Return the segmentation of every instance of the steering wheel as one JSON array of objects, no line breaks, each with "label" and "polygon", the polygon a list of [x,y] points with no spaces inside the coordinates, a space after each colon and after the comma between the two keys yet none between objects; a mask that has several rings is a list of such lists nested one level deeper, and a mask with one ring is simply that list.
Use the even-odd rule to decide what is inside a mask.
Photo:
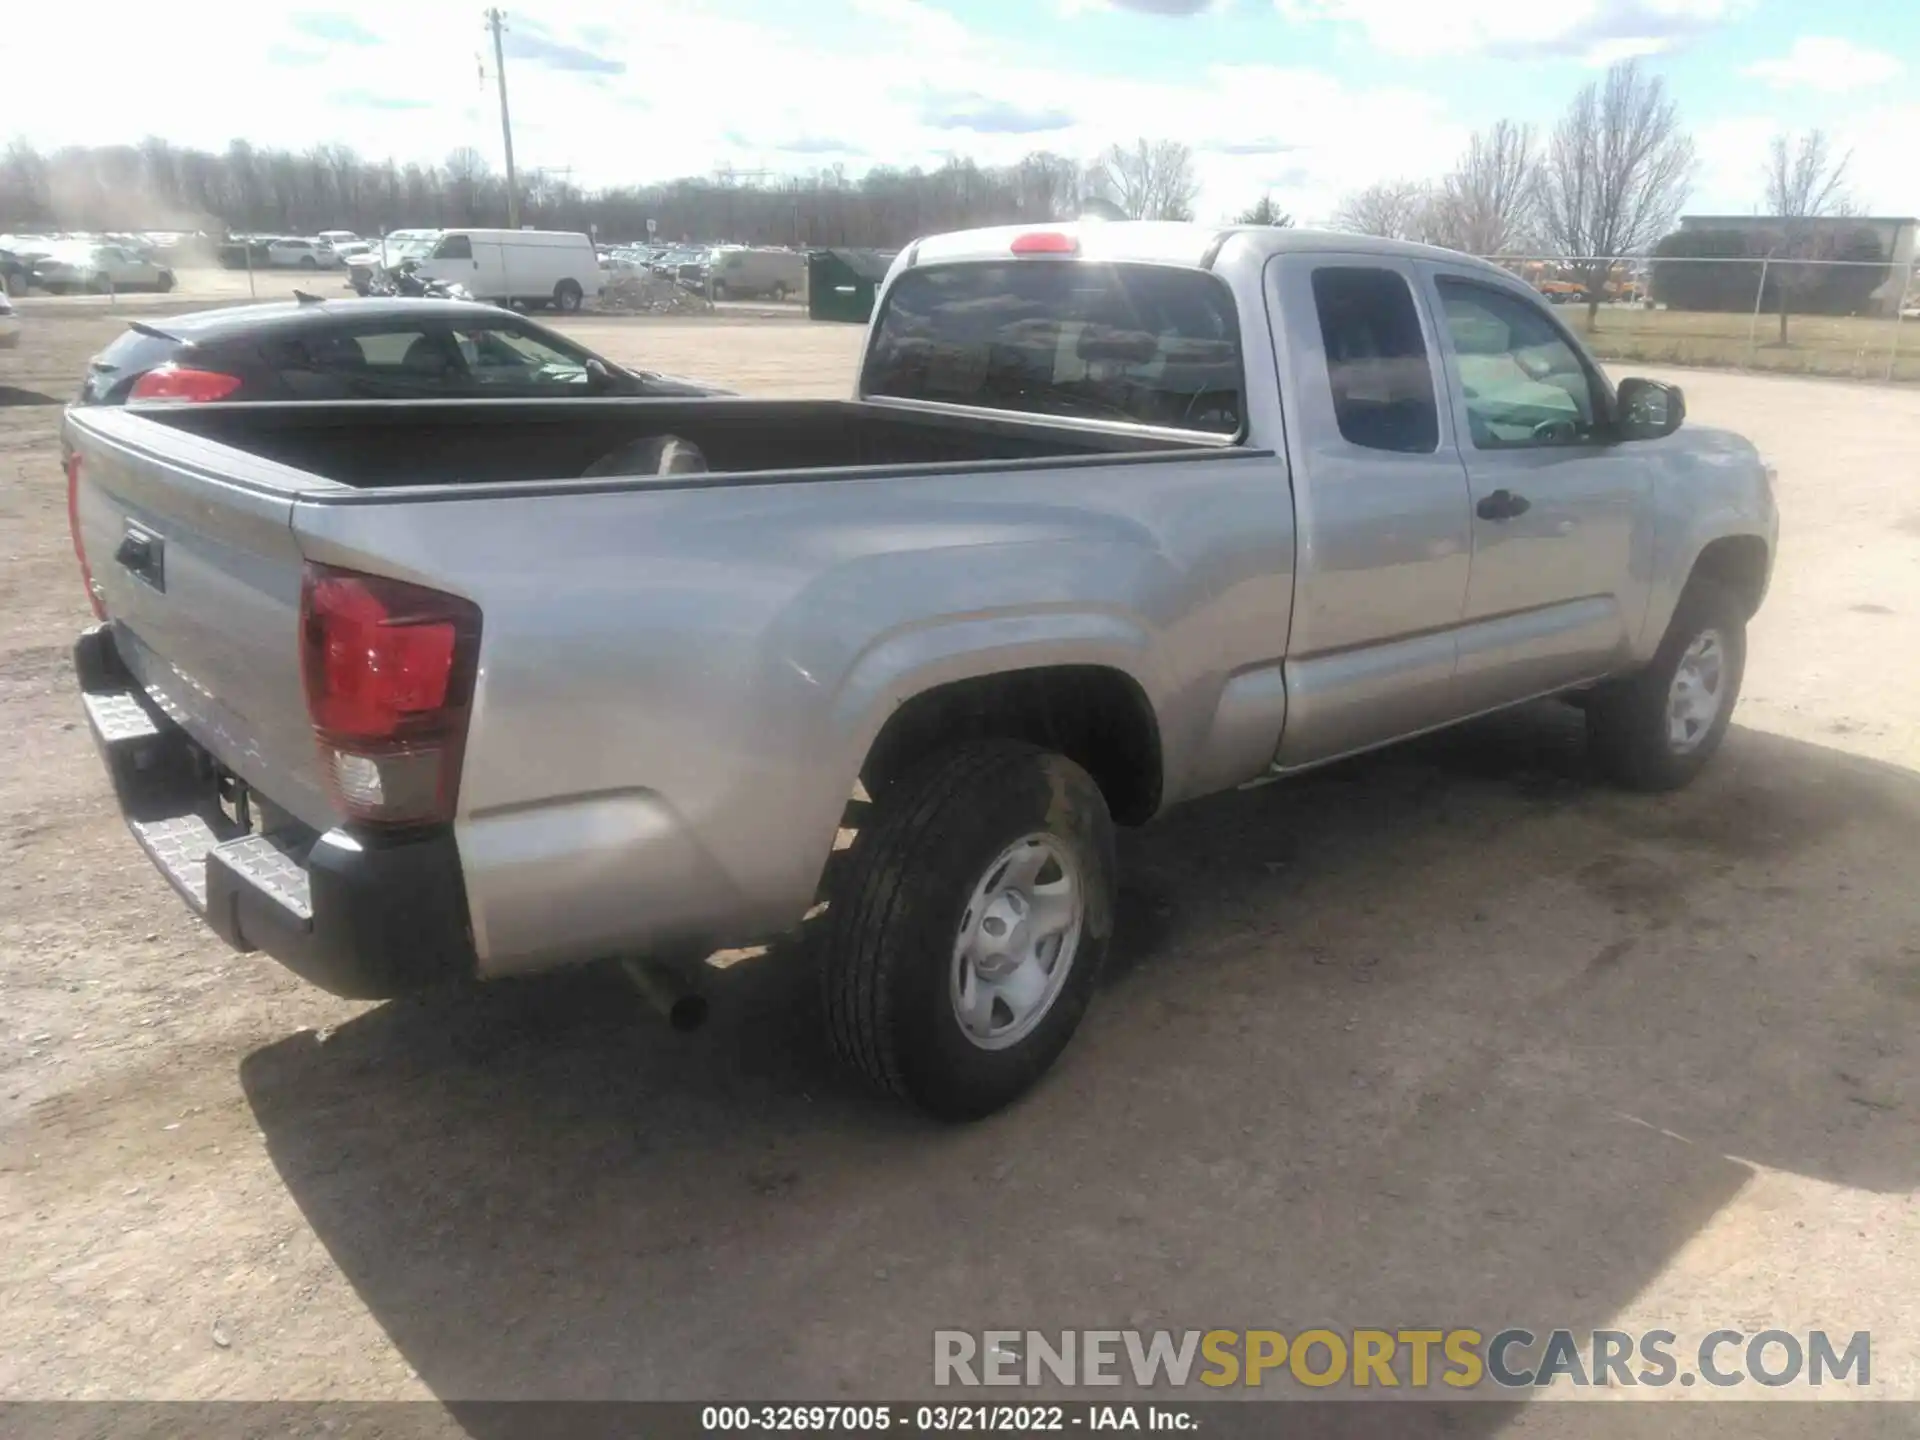
[{"label": "steering wheel", "polygon": [[1534,439],[1550,443],[1571,443],[1579,439],[1579,427],[1573,419],[1557,419],[1542,422],[1534,427],[1532,434]]},{"label": "steering wheel", "polygon": [[[1183,429],[1210,429],[1230,433],[1240,428],[1237,409],[1228,398],[1217,391],[1201,389],[1193,393],[1183,410],[1179,425]],[[1224,425],[1210,426],[1198,423],[1215,417]],[[1202,403],[1210,401],[1210,405]]]}]

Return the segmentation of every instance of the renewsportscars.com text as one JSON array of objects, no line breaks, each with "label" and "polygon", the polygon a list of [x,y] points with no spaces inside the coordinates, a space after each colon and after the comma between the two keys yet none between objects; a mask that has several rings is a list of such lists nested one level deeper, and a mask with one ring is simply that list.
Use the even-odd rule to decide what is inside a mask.
[{"label": "renewsportscars.com text", "polygon": [[1487,1332],[1479,1329],[1311,1329],[1289,1334],[1273,1330],[936,1331],[932,1348],[935,1386],[1036,1386],[1237,1387],[1288,1386],[1467,1390],[1487,1386],[1510,1390],[1552,1386],[1607,1387],[1867,1386],[1871,1380],[1871,1333],[1716,1330],[1688,1341],[1667,1330],[1574,1332],[1563,1328],[1540,1332],[1514,1327]]}]

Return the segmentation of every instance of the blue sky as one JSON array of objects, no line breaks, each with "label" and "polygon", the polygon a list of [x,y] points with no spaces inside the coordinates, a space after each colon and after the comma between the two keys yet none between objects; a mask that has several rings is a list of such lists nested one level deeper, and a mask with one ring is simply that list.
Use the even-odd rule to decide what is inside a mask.
[{"label": "blue sky", "polygon": [[[1001,164],[1038,148],[1084,157],[1139,136],[1186,140],[1199,158],[1202,219],[1228,215],[1268,191],[1303,220],[1326,219],[1343,194],[1378,179],[1440,174],[1475,128],[1504,117],[1548,128],[1573,92],[1613,60],[1635,55],[1668,80],[1700,153],[1692,211],[1754,211],[1767,138],[1778,130],[1825,126],[1852,156],[1852,194],[1876,214],[1920,213],[1920,2],[1894,0],[1157,0],[526,0],[509,8],[508,69],[519,160],[595,186],[733,169],[775,172],[937,163],[950,154]],[[147,133],[217,149],[238,135],[263,145],[349,144],[364,154],[433,161],[466,144],[499,163],[500,140],[480,5],[440,0],[253,0],[241,25],[146,25],[152,6],[103,0],[89,7],[89,32],[144,36],[139,44],[90,45],[86,64],[13,68],[0,98],[0,139],[20,134],[43,145],[134,140]],[[7,22],[11,55],[59,55],[74,39],[61,9],[36,4]]]}]

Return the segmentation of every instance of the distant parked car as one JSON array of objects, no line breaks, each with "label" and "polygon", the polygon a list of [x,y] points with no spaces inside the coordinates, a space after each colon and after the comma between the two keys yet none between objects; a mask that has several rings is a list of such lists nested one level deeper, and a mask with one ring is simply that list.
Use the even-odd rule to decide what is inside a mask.
[{"label": "distant parked car", "polygon": [[338,251],[345,245],[359,243],[361,238],[357,233],[346,230],[329,230],[320,232],[315,238]]},{"label": "distant parked car", "polygon": [[404,298],[342,299],[230,307],[130,323],[126,332],[92,360],[74,405],[114,405],[142,402],[607,396],[688,397],[727,393],[709,386],[623,367],[517,313],[484,304]]},{"label": "distant parked car", "polygon": [[32,284],[55,294],[83,291],[102,293],[112,290],[153,290],[165,293],[175,287],[175,275],[169,267],[118,244],[98,243],[62,247],[34,263]]},{"label": "distant parked car", "polygon": [[5,291],[0,289],[0,349],[12,349],[18,346],[21,332],[19,320]]},{"label": "distant parked car", "polygon": [[269,265],[277,267],[289,267],[305,269],[334,268],[343,263],[330,246],[319,240],[299,238],[279,238],[267,242],[267,256]]}]

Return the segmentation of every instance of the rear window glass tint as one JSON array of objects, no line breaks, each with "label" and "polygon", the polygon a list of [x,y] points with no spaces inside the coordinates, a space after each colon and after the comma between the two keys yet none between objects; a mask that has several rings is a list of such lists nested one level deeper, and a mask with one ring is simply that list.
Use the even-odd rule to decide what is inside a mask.
[{"label": "rear window glass tint", "polygon": [[877,320],[864,378],[865,393],[1048,415],[1111,419],[1230,435],[1239,434],[1244,417],[1241,349],[1232,297],[1217,277],[1195,270],[1135,264],[1032,260],[938,266],[906,272],[890,290]]},{"label": "rear window glass tint", "polygon": [[1413,297],[1405,279],[1394,271],[1361,267],[1323,267],[1313,273],[1313,287],[1337,421],[1342,436],[1352,444],[1371,449],[1407,453],[1432,453],[1438,442],[1437,408],[1432,374]]}]

